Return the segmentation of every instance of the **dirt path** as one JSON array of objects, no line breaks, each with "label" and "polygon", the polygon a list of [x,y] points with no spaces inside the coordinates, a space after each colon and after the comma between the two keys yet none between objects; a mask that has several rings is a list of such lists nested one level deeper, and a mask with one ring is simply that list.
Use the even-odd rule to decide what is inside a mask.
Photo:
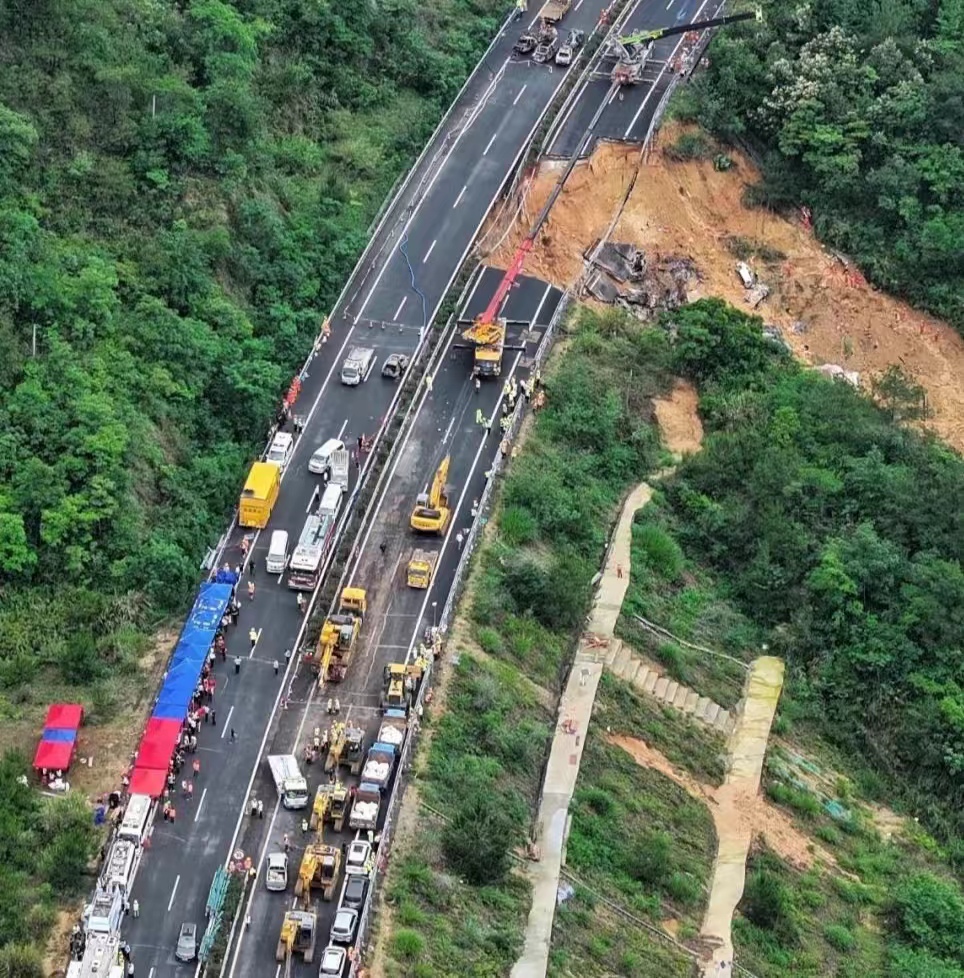
[{"label": "dirt path", "polygon": [[732,917],[744,890],[746,862],[755,827],[747,813],[753,810],[759,797],[760,782],[770,730],[783,685],[784,663],[778,658],[766,656],[753,661],[747,684],[745,703],[728,744],[729,771],[723,785],[715,793],[716,806],[712,806],[718,839],[718,848],[701,935],[716,946],[709,961],[701,961],[704,976],[715,975],[718,962],[732,963],[733,958],[732,935]]}]

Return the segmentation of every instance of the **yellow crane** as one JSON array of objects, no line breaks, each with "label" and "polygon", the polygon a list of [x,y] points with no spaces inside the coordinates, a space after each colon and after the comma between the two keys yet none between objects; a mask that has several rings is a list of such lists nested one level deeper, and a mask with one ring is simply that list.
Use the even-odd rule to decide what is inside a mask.
[{"label": "yellow crane", "polygon": [[450,456],[446,456],[437,469],[428,492],[419,494],[411,516],[410,524],[413,530],[420,532],[444,534],[450,518],[450,513],[446,482],[451,461]]},{"label": "yellow crane", "polygon": [[350,659],[358,639],[364,615],[367,609],[367,595],[364,589],[353,587],[345,587],[342,592],[337,612],[326,619],[323,625],[316,650],[311,658],[312,668],[317,671],[320,683],[337,683],[344,679]]}]

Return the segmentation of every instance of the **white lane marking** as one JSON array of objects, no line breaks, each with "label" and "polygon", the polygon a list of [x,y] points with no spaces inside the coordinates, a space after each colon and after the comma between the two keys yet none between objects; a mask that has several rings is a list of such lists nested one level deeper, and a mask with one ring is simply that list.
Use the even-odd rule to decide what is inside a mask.
[{"label": "white lane marking", "polygon": [[498,133],[494,133],[487,144],[484,150],[482,156],[486,155],[497,137]]},{"label": "white lane marking", "polygon": [[390,266],[401,241],[405,240],[408,231],[424,203],[429,197],[434,186],[463,137],[471,128],[479,117],[493,91],[504,75],[505,69],[512,59],[508,57],[496,72],[487,89],[483,92],[470,117],[462,127],[448,151],[442,159],[401,230],[397,240],[381,265],[379,271],[352,323],[357,325],[388,267]]},{"label": "white lane marking", "polygon": [[202,807],[206,796],[206,787],[202,792],[198,805],[198,807],[194,818],[194,822],[198,821],[200,816]]},{"label": "white lane marking", "polygon": [[[489,441],[489,433],[485,433],[482,439],[468,474],[464,481],[462,491],[453,510],[453,515],[443,541],[439,556],[439,563],[443,562],[446,549],[456,529],[457,519],[469,489],[480,458]],[[410,661],[419,637],[423,630],[422,623],[434,589],[428,587],[419,614],[415,621],[415,626],[406,657],[406,664]],[[504,396],[501,390],[492,411],[492,420],[494,421],[501,417],[500,407]],[[524,351],[518,351],[508,376],[514,376]]]},{"label": "white lane marking", "polygon": [[458,416],[453,412],[452,416],[441,441],[442,444],[446,444],[448,441]]},{"label": "white lane marking", "polygon": [[228,713],[227,717],[222,726],[222,731],[219,739],[224,739],[229,730],[231,718],[234,710],[234,706],[232,705]]},{"label": "white lane marking", "polygon": [[172,891],[167,908],[167,912],[170,912],[172,908],[180,878],[179,873],[176,877]]},{"label": "white lane marking", "polygon": [[579,9],[583,2],[583,0],[577,0],[577,2],[573,7],[574,11]]},{"label": "white lane marking", "polygon": [[252,658],[263,631],[263,629],[257,629],[255,641],[251,648],[248,658]]},{"label": "white lane marking", "polygon": [[154,966],[152,966],[149,971],[148,978],[153,978],[155,971],[156,970]]},{"label": "white lane marking", "polygon": [[669,1],[666,8],[668,10],[672,7],[674,0],[669,0]]},{"label": "white lane marking", "polygon": [[407,301],[407,295],[402,298],[402,299],[392,318],[392,321],[397,321],[399,316]]},{"label": "white lane marking", "polygon": [[465,185],[460,192],[453,205],[452,206],[453,209],[457,207],[463,198],[467,190],[467,185]]},{"label": "white lane marking", "polygon": [[511,104],[514,106],[518,103],[527,87],[527,83],[525,83]]},{"label": "white lane marking", "polygon": [[437,239],[433,240],[426,253],[422,261],[423,265],[427,262],[429,257],[434,249],[437,243]]},{"label": "white lane marking", "polygon": [[[660,80],[671,64],[683,42],[683,38],[681,38],[674,48],[671,54],[666,59],[656,79],[651,85],[646,95],[625,132],[623,138],[628,139],[631,132],[639,119],[651,97],[657,89]],[[699,17],[709,0],[703,0],[703,1],[693,17],[694,22]]]},{"label": "white lane marking", "polygon": [[310,514],[316,500],[320,493],[320,487],[316,484],[314,488],[313,492],[308,505],[305,511],[306,514]]}]

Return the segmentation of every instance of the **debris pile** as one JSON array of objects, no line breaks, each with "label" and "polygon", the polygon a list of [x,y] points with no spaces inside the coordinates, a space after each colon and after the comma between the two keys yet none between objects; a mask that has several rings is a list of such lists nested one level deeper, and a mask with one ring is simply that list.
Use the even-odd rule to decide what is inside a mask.
[{"label": "debris pile", "polygon": [[598,241],[583,255],[592,267],[586,282],[586,290],[589,295],[606,304],[617,305],[630,311],[637,318],[644,321],[651,319],[660,310],[677,308],[687,301],[689,289],[701,279],[692,258],[675,255],[660,256],[658,252],[649,260],[644,252],[633,245],[626,243]]}]

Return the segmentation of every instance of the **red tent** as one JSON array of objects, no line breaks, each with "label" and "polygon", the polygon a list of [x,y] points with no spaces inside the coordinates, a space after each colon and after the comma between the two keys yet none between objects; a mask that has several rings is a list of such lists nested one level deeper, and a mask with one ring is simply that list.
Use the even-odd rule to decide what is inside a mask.
[{"label": "red tent", "polygon": [[64,771],[69,768],[75,749],[75,741],[52,741],[42,740],[38,745],[33,764],[34,770]]},{"label": "red tent", "polygon": [[44,725],[44,729],[78,729],[82,723],[83,715],[83,707],[77,704],[71,704],[57,703],[49,707]]},{"label": "red tent", "polygon": [[164,770],[135,767],[131,775],[129,790],[131,794],[145,794],[156,799],[163,793],[166,783],[166,771]]},{"label": "red tent", "polygon": [[178,741],[182,724],[179,720],[152,717],[149,721],[140,743],[135,764],[138,768],[162,770],[166,773]]}]

